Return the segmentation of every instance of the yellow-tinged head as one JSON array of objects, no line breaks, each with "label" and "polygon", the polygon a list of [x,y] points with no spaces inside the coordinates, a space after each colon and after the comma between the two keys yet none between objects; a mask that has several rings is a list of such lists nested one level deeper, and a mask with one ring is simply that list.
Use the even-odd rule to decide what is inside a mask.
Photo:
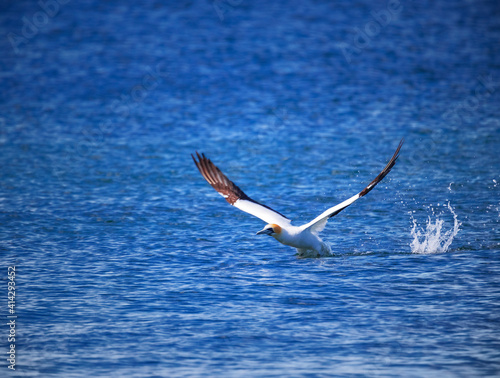
[{"label": "yellow-tinged head", "polygon": [[267,224],[261,231],[257,232],[257,235],[264,234],[268,235],[279,234],[283,231],[282,230],[280,226],[276,224]]},{"label": "yellow-tinged head", "polygon": [[270,224],[271,228],[273,229],[274,233],[278,234],[281,233],[282,230],[280,226],[276,224]]}]

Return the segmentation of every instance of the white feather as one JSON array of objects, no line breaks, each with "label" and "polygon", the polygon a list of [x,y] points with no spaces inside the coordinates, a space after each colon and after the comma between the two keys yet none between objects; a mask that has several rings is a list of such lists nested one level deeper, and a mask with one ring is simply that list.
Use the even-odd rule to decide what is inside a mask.
[{"label": "white feather", "polygon": [[277,224],[283,226],[290,225],[291,221],[283,216],[272,210],[266,207],[254,202],[248,200],[244,200],[238,199],[234,204],[235,207],[256,217],[259,218],[269,224]]},{"label": "white feather", "polygon": [[345,208],[350,205],[361,197],[358,193],[347,200],[335,206],[328,209],[321,214],[310,222],[300,227],[303,230],[310,229],[311,232],[316,234],[322,231],[325,227],[331,215]]}]

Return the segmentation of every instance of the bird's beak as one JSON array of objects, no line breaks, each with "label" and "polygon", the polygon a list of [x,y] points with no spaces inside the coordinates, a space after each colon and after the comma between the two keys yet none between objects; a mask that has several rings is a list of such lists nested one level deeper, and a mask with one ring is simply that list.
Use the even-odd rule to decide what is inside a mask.
[{"label": "bird's beak", "polygon": [[272,228],[268,228],[266,229],[261,230],[255,234],[258,235],[262,235],[260,234],[271,235],[273,233],[273,229]]}]

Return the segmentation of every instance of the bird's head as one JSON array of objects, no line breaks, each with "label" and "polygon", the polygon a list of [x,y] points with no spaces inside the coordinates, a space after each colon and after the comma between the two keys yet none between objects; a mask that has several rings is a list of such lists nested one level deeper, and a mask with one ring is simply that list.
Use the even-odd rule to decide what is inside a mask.
[{"label": "bird's head", "polygon": [[273,236],[274,235],[280,234],[282,230],[280,226],[276,224],[267,224],[263,229],[256,233],[257,235],[264,234]]}]

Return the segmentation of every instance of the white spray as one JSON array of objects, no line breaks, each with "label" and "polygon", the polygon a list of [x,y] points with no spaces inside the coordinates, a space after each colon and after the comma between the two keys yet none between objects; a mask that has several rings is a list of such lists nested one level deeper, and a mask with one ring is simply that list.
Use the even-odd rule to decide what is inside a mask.
[{"label": "white spray", "polygon": [[445,232],[443,229],[444,221],[437,216],[434,222],[429,215],[425,230],[417,225],[416,221],[412,216],[413,226],[411,230],[411,236],[414,238],[410,245],[412,253],[419,254],[429,254],[446,252],[450,246],[454,238],[457,234],[461,225],[456,214],[450,204],[449,202],[447,206],[453,216],[454,220],[453,228]]}]

